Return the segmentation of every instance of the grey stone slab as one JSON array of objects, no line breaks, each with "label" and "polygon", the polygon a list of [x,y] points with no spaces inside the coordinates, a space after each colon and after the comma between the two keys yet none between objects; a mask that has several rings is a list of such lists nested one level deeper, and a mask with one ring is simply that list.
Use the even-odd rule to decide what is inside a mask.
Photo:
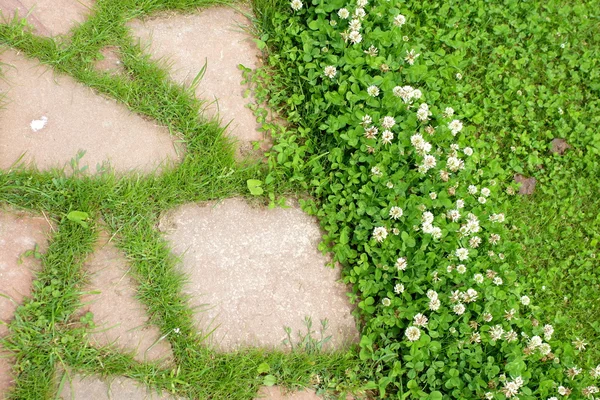
[{"label": "grey stone slab", "polygon": [[250,23],[246,17],[230,8],[220,7],[212,7],[191,15],[161,14],[153,18],[142,21],[138,20],[131,21],[129,25],[154,59],[164,59],[170,66],[172,78],[181,83],[190,84],[206,63],[206,71],[196,90],[197,97],[214,103],[206,108],[208,118],[218,113],[224,124],[229,124],[227,133],[238,139],[242,150],[248,150],[252,141],[259,141],[264,139],[252,111],[245,106],[253,100],[242,96],[247,88],[240,85],[243,79],[239,64],[254,69],[259,65],[260,52],[249,34],[243,30],[249,28]]},{"label": "grey stone slab", "polygon": [[103,380],[97,377],[84,377],[77,375],[72,378],[71,382],[67,382],[63,387],[60,398],[64,400],[174,400],[175,398],[167,394],[160,394],[153,392],[142,386],[134,380],[122,377],[118,377],[110,380]]},{"label": "grey stone slab", "polygon": [[[24,213],[0,210],[0,337],[5,336],[8,332],[6,324],[13,318],[15,310],[25,297],[30,295],[35,272],[41,267],[40,261],[33,256],[23,257],[24,253],[29,250],[33,250],[37,244],[39,253],[47,250],[47,236],[51,226],[44,218],[32,216]],[[0,345],[0,399],[12,384],[11,367],[11,359],[2,357],[7,356]]]},{"label": "grey stone slab", "polygon": [[113,344],[128,351],[133,351],[135,359],[141,362],[148,361],[157,361],[172,362],[173,357],[169,341],[161,336],[159,328],[148,323],[148,318],[145,307],[135,298],[137,284],[136,280],[130,275],[130,267],[123,253],[118,250],[109,239],[106,233],[102,231],[94,253],[84,266],[85,271],[89,274],[90,283],[85,289],[88,294],[84,295],[81,300],[85,306],[80,311],[81,316],[88,312],[94,313],[94,322],[96,326],[89,336],[91,343],[102,346]]},{"label": "grey stone slab", "polygon": [[318,222],[304,213],[297,205],[287,209],[268,209],[264,207],[252,207],[244,199],[229,199],[221,202],[201,205],[187,204],[169,212],[161,220],[160,229],[165,231],[174,253],[182,257],[182,270],[191,279],[184,290],[192,296],[192,305],[199,308],[195,316],[199,329],[205,333],[216,327],[211,343],[217,348],[226,351],[245,346],[254,346],[288,348],[281,343],[286,337],[284,326],[291,327],[294,342],[298,339],[297,332],[306,333],[304,319],[306,315],[313,319],[313,330],[318,332],[321,319],[329,319],[329,329],[324,333],[333,337],[327,348],[339,348],[357,339],[358,335],[346,293],[347,287],[339,282],[340,271],[326,266],[328,259],[316,249],[322,237]]},{"label": "grey stone slab", "polygon": [[93,5],[93,0],[0,0],[1,21],[5,23],[17,15],[21,18],[26,17],[29,24],[33,26],[34,32],[40,35],[49,36],[62,35],[67,33],[72,27],[81,23],[85,20]]},{"label": "grey stone slab", "polygon": [[169,160],[174,161],[179,158],[175,149],[175,137],[170,135],[168,129],[129,111],[125,106],[95,93],[68,76],[54,74],[52,70],[11,50],[3,49],[0,59],[3,77],[0,81],[0,93],[4,94],[3,105],[0,109],[0,169],[6,169],[19,160],[27,164],[34,163],[40,169],[61,168],[76,156],[79,150],[85,150],[87,154],[80,160],[80,167],[88,166],[91,173],[95,173],[98,165],[108,161],[117,172],[125,172],[135,170],[146,172],[153,170],[162,162]]}]

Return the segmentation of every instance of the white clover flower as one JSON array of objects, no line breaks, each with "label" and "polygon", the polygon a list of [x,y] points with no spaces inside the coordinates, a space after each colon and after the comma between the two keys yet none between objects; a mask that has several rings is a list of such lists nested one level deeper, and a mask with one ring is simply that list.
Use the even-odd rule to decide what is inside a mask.
[{"label": "white clover flower", "polygon": [[362,40],[362,35],[357,31],[352,31],[348,34],[348,38],[352,43],[353,44],[357,44],[361,42]]},{"label": "white clover flower", "polygon": [[399,219],[403,214],[403,209],[397,206],[393,206],[390,208],[389,215],[390,217],[395,220]]},{"label": "white clover flower", "polygon": [[510,331],[505,332],[504,337],[505,340],[510,343],[511,342],[518,340],[518,336],[516,332],[511,329]]},{"label": "white clover flower", "polygon": [[409,41],[409,37],[405,35],[405,36],[402,37],[402,39],[404,42],[408,42]]},{"label": "white clover flower", "polygon": [[551,340],[552,336],[553,332],[554,334],[554,329],[552,325],[548,324],[545,324],[543,328],[544,333],[544,337],[546,341],[547,341]]},{"label": "white clover flower", "polygon": [[560,395],[565,396],[569,394],[570,394],[571,390],[570,389],[563,386],[559,386],[557,390]]},{"label": "white clover flower", "polygon": [[431,192],[429,195],[429,197],[433,200],[437,199],[437,193],[435,192]]},{"label": "white clover flower", "polygon": [[438,294],[435,290],[429,289],[426,294],[427,297],[431,300],[436,299],[438,298]]},{"label": "white clover flower", "polygon": [[501,238],[500,235],[496,234],[491,234],[489,240],[490,244],[495,245],[499,242]]},{"label": "white clover flower", "polygon": [[381,177],[383,174],[379,167],[375,166],[371,169],[372,176],[373,175],[379,177]]},{"label": "white clover flower", "polygon": [[445,182],[447,182],[449,179],[450,175],[447,171],[443,170],[440,170],[440,178]]},{"label": "white clover flower", "polygon": [[575,346],[576,349],[580,351],[585,350],[585,346],[588,344],[584,340],[577,338],[571,343]]},{"label": "white clover flower", "polygon": [[394,286],[394,291],[396,294],[400,294],[404,292],[405,289],[403,284],[399,283]]},{"label": "white clover flower", "polygon": [[434,226],[432,224],[428,223],[423,223],[421,227],[422,231],[427,234],[433,234],[434,230]]},{"label": "white clover flower", "polygon": [[391,144],[394,137],[394,134],[389,130],[384,130],[382,133],[382,143],[385,144]]},{"label": "white clover flower", "polygon": [[357,6],[360,7],[364,8],[368,3],[368,0],[357,0]]},{"label": "white clover flower", "polygon": [[503,283],[503,282],[502,278],[498,277],[496,277],[493,279],[493,283],[498,286],[502,285]]},{"label": "white clover flower", "polygon": [[461,73],[457,73],[455,76],[457,80],[461,80],[462,78],[463,77]]},{"label": "white clover flower", "polygon": [[469,240],[469,246],[472,248],[478,248],[482,241],[481,237],[475,236]]},{"label": "white clover flower", "polygon": [[400,14],[395,17],[393,22],[395,26],[400,27],[406,23],[406,18],[404,15]]},{"label": "white clover flower", "polygon": [[476,186],[474,185],[469,185],[468,188],[468,193],[472,195],[476,194],[478,190]]},{"label": "white clover flower", "polygon": [[491,193],[490,189],[489,189],[485,187],[481,189],[481,194],[486,197],[489,197]]},{"label": "white clover flower", "polygon": [[421,219],[424,224],[432,224],[433,220],[434,220],[434,216],[431,212],[427,211],[422,214],[422,219]]},{"label": "white clover flower", "polygon": [[594,368],[590,370],[590,375],[593,379],[597,379],[600,378],[600,364]]},{"label": "white clover flower", "polygon": [[548,355],[551,351],[552,350],[550,345],[547,343],[542,343],[539,347],[538,349],[543,356],[544,356]]},{"label": "white clover flower", "polygon": [[383,129],[390,129],[394,127],[396,123],[395,119],[391,116],[385,116],[382,120],[381,124]]},{"label": "white clover flower", "polygon": [[478,202],[482,204],[484,204],[488,201],[487,200],[485,197],[481,196],[479,197],[478,198]]},{"label": "white clover flower", "polygon": [[373,97],[377,97],[378,96],[380,92],[378,87],[374,85],[372,85],[367,88],[367,92],[369,96]]},{"label": "white clover flower", "polygon": [[413,321],[414,325],[417,326],[425,327],[428,323],[428,318],[424,315],[420,313],[418,313],[418,314],[414,316]]},{"label": "white clover flower", "polygon": [[390,189],[392,189],[394,186],[394,184],[390,181],[386,183],[386,187]]},{"label": "white clover flower", "polygon": [[461,274],[462,274],[466,273],[466,269],[467,270],[465,265],[463,264],[459,264],[456,268],[458,273]]},{"label": "white clover flower", "polygon": [[410,65],[413,65],[415,61],[420,55],[421,54],[416,53],[414,49],[412,49],[406,53],[405,61]]},{"label": "white clover flower", "polygon": [[407,266],[407,262],[406,258],[403,257],[399,257],[401,258],[398,258],[395,264],[396,268],[403,271],[406,270]]},{"label": "white clover flower", "polygon": [[463,129],[463,125],[461,121],[457,120],[453,120],[448,124],[448,128],[450,129],[453,136],[455,136]]},{"label": "white clover flower", "polygon": [[463,151],[463,153],[467,156],[471,156],[473,153],[473,149],[470,147],[465,147]]},{"label": "white clover flower", "polygon": [[422,92],[418,89],[414,89],[411,94],[411,98],[414,100],[417,100],[421,98],[422,96]]},{"label": "white clover flower", "polygon": [[448,211],[447,212],[447,218],[451,220],[453,222],[457,222],[460,218],[461,215],[458,209],[453,209]]},{"label": "white clover flower", "polygon": [[525,296],[521,296],[520,300],[523,305],[526,306],[530,305],[531,300],[530,299],[528,296],[524,295]]},{"label": "white clover flower", "polygon": [[400,230],[397,228],[393,228],[392,231],[393,234],[397,236],[398,235],[400,234]]},{"label": "white clover flower", "polygon": [[422,136],[423,135],[417,134],[413,135],[412,135],[410,139],[413,146],[418,149],[422,148],[424,145],[425,141]]},{"label": "white clover flower", "polygon": [[441,228],[437,227],[433,227],[432,231],[431,229],[431,234],[433,238],[437,240],[441,239],[442,235],[442,231]]},{"label": "white clover flower", "polygon": [[350,15],[349,11],[345,8],[341,8],[338,12],[337,15],[338,13],[339,18],[343,19],[347,19]]},{"label": "white clover flower", "polygon": [[303,6],[303,4],[301,0],[292,0],[290,4],[292,9],[295,11],[299,11]]},{"label": "white clover flower", "polygon": [[496,325],[492,327],[489,332],[490,332],[491,340],[496,341],[502,338],[504,331],[501,325]]},{"label": "white clover flower", "polygon": [[435,299],[431,299],[428,306],[430,310],[435,311],[436,311],[440,308],[441,304],[440,300],[436,298]]},{"label": "white clover flower", "polygon": [[464,161],[459,159],[459,158],[453,156],[449,156],[447,160],[447,168],[451,171],[455,172],[459,170],[464,168]]},{"label": "white clover flower", "polygon": [[330,25],[334,27],[337,26],[337,21],[336,21],[332,19],[332,20],[329,21]]},{"label": "white clover flower", "polygon": [[477,300],[478,296],[478,292],[475,290],[471,288],[470,288],[464,293],[463,298],[463,300],[467,303],[475,302]]},{"label": "white clover flower", "polygon": [[411,326],[406,329],[405,334],[408,340],[413,342],[419,339],[421,334],[421,332],[418,327]]},{"label": "white clover flower", "polygon": [[451,107],[446,107],[442,115],[444,118],[448,118],[454,115],[454,109]]},{"label": "white clover flower", "polygon": [[464,200],[460,199],[459,198],[456,202],[456,205],[457,209],[461,209],[464,208]]},{"label": "white clover flower", "polygon": [[463,315],[466,310],[465,306],[461,303],[457,303],[453,308],[453,312],[457,314],[458,315]]},{"label": "white clover flower", "polygon": [[437,162],[436,158],[434,156],[427,154],[426,156],[425,154],[423,161],[423,165],[421,165],[425,168],[425,172],[426,171],[435,167]]},{"label": "white clover flower", "polygon": [[475,282],[479,284],[483,283],[484,279],[483,275],[479,273],[476,273],[473,278]]},{"label": "white clover flower", "polygon": [[375,227],[372,234],[373,238],[378,242],[383,242],[386,238],[388,234],[387,229],[384,227]]},{"label": "white clover flower", "polygon": [[494,396],[495,395],[491,392],[486,392],[484,396],[486,400],[493,400]]},{"label": "white clover flower", "polygon": [[455,252],[456,257],[460,260],[463,261],[467,260],[469,257],[469,253],[468,249],[464,248],[458,248]]},{"label": "white clover flower", "polygon": [[390,306],[391,304],[391,300],[388,298],[386,297],[382,299],[382,305],[386,307]]},{"label": "white clover flower", "polygon": [[361,19],[365,17],[366,15],[366,14],[365,10],[361,7],[360,7],[356,9],[354,14],[357,18]]},{"label": "white clover flower", "polygon": [[358,19],[352,19],[349,24],[349,27],[351,31],[358,31],[360,30],[362,26],[360,20]]},{"label": "white clover flower", "polygon": [[329,65],[331,66],[326,66],[324,69],[324,75],[329,78],[332,79],[336,76],[337,72],[337,70],[335,66],[333,66]]},{"label": "white clover flower", "polygon": [[366,127],[372,124],[372,118],[367,114],[361,118],[363,119],[362,120],[361,125],[364,127]]},{"label": "white clover flower", "polygon": [[531,338],[528,343],[528,347],[532,349],[533,350],[537,349],[543,343],[541,337],[537,336],[537,335],[532,337]]}]

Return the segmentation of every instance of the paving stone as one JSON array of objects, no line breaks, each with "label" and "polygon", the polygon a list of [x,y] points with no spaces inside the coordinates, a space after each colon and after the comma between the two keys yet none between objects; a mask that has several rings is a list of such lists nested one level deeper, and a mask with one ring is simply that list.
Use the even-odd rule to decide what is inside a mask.
[{"label": "paving stone", "polygon": [[85,264],[85,270],[90,274],[90,283],[86,288],[86,292],[96,292],[82,296],[83,308],[80,315],[90,312],[94,313],[95,330],[89,336],[92,343],[102,346],[114,343],[119,347],[135,353],[134,358],[141,362],[148,360],[161,360],[169,361],[173,359],[171,348],[167,338],[160,340],[161,335],[158,327],[148,324],[148,318],[144,307],[135,297],[137,283],[134,278],[130,276],[128,263],[124,255],[109,240],[109,236],[102,231],[94,254]]},{"label": "paving stone", "polygon": [[162,14],[152,19],[131,21],[129,25],[142,44],[150,46],[148,50],[155,59],[165,58],[171,67],[171,75],[174,80],[189,85],[206,63],[206,71],[196,91],[198,98],[212,102],[217,99],[217,104],[208,105],[206,112],[209,117],[214,116],[218,110],[224,124],[231,122],[228,128],[228,134],[238,139],[242,150],[250,149],[250,142],[263,140],[263,133],[258,131],[259,126],[251,110],[245,106],[252,101],[242,95],[247,88],[240,86],[243,79],[239,64],[253,69],[258,66],[260,53],[250,35],[241,29],[249,27],[250,23],[246,17],[230,8],[214,7],[203,10],[196,15],[184,15]]},{"label": "paving stone", "polygon": [[47,36],[52,36],[66,34],[74,26],[84,22],[93,5],[93,0],[0,0],[0,10],[2,13],[0,20],[5,23],[14,17],[17,12],[20,19],[26,16],[28,23],[32,25],[36,34]]},{"label": "paving stone", "polygon": [[[40,261],[32,257],[21,257],[24,252],[34,249],[37,243],[39,252],[44,252],[47,247],[47,236],[51,226],[43,217],[34,217],[27,214],[0,210],[0,337],[6,335],[9,329],[3,324],[12,320],[17,304],[21,303],[25,297],[30,295],[32,282],[34,278],[34,272],[40,268]],[[0,399],[11,384],[11,360],[2,357],[2,348],[0,345]]]},{"label": "paving stone", "polygon": [[211,339],[216,348],[226,351],[245,346],[283,347],[282,342],[286,337],[284,326],[291,327],[294,341],[298,340],[297,331],[306,333],[304,319],[307,315],[313,319],[313,330],[319,331],[321,319],[328,318],[330,327],[325,333],[333,336],[327,348],[340,347],[359,338],[346,294],[347,287],[339,282],[340,270],[326,267],[328,259],[317,250],[322,235],[316,219],[308,216],[296,205],[287,209],[254,208],[242,199],[229,199],[221,202],[202,205],[186,204],[164,215],[158,228],[164,231],[175,253],[182,257],[182,271],[191,279],[185,289],[192,297],[192,306],[203,307],[195,316],[199,329],[205,332],[218,326]]},{"label": "paving stone", "polygon": [[109,381],[102,380],[97,377],[82,377],[77,375],[72,378],[70,384],[66,383],[60,395],[63,400],[160,400],[171,400],[175,398],[166,394],[161,395],[150,391],[131,379],[121,377],[115,378]]},{"label": "paving stone", "polygon": [[518,174],[514,175],[514,181],[521,184],[520,188],[519,189],[519,194],[524,195],[529,195],[533,194],[537,182],[535,178],[531,177],[526,177],[522,175]]},{"label": "paving stone", "polygon": [[174,145],[175,137],[169,135],[168,129],[132,113],[123,105],[99,95],[67,76],[54,74],[50,69],[24,57],[11,49],[0,54],[0,62],[7,64],[1,67],[5,79],[0,80],[0,90],[7,94],[0,112],[0,168],[7,169],[25,153],[22,161],[26,163],[34,162],[39,169],[61,168],[77,155],[79,149],[88,151],[79,163],[81,167],[88,165],[91,173],[95,173],[99,164],[109,160],[115,171],[122,172],[133,170],[148,171],[155,169],[163,160],[174,160],[178,158]]},{"label": "paving stone", "polygon": [[315,394],[314,390],[307,390],[291,392],[282,387],[276,386],[268,387],[264,386],[260,388],[257,398],[255,400],[321,400],[323,399]]}]

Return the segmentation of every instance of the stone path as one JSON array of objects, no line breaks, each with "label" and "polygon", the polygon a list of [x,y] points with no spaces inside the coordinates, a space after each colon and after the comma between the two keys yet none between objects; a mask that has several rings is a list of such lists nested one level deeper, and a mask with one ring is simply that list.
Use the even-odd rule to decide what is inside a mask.
[{"label": "stone path", "polygon": [[[48,235],[51,227],[45,218],[17,212],[0,210],[0,337],[5,336],[8,332],[6,325],[12,319],[18,304],[22,303],[23,299],[31,294],[31,285],[33,281],[35,272],[40,268],[40,261],[33,256],[23,257],[24,253],[38,246],[38,251],[43,253],[46,249]],[[11,370],[11,364],[9,359],[0,357],[0,399],[9,387],[12,381]],[[2,350],[0,346],[0,356],[2,356]]]},{"label": "stone path", "polygon": [[50,69],[28,59],[14,51],[5,49],[0,56],[0,62],[7,64],[1,68],[5,79],[0,80],[0,90],[6,93],[5,104],[0,110],[0,169],[7,169],[25,154],[21,161],[27,163],[34,162],[39,169],[61,168],[77,155],[81,148],[87,152],[80,163],[81,168],[87,165],[92,173],[97,172],[97,165],[107,161],[120,173],[136,169],[147,171],[154,170],[162,161],[178,159],[174,144],[175,138],[169,135],[168,129],[132,113],[114,100],[101,96],[67,76],[54,74]]},{"label": "stone path", "polygon": [[339,279],[339,270],[326,268],[327,259],[317,249],[321,236],[318,223],[297,208],[267,210],[263,207],[252,207],[240,199],[229,199],[222,202],[203,205],[188,204],[170,212],[163,218],[161,226],[174,250],[183,259],[183,270],[189,277],[190,281],[186,289],[193,299],[193,306],[201,308],[196,314],[197,326],[203,331],[218,328],[212,337],[215,346],[222,350],[230,350],[247,345],[282,347],[282,342],[286,337],[284,326],[292,327],[293,340],[298,340],[297,331],[306,334],[304,319],[306,315],[313,319],[313,329],[318,332],[321,319],[329,319],[329,327],[325,335],[332,335],[331,345],[340,347],[358,338],[354,320],[350,314],[351,308],[345,296],[346,286],[335,282]]},{"label": "stone path", "polygon": [[73,377],[71,382],[66,382],[59,397],[64,400],[174,400],[175,398],[167,394],[159,394],[148,390],[131,379],[119,377],[109,381],[101,379],[97,377],[84,377],[77,375]]},{"label": "stone path", "polygon": [[28,23],[34,28],[34,32],[39,35],[48,36],[62,35],[68,33],[72,27],[83,22],[89,13],[93,4],[93,0],[0,0],[0,10],[2,14],[0,21],[4,23],[10,21],[16,14],[20,18],[26,17]]},{"label": "stone path", "polygon": [[[321,235],[317,221],[303,213],[296,203],[286,210],[250,206],[245,200],[235,198],[216,203],[188,204],[164,213],[159,227],[181,261],[180,268],[190,277],[186,289],[191,298],[190,306],[199,307],[195,317],[198,329],[205,331],[216,328],[210,343],[221,352],[247,346],[287,348],[285,326],[291,327],[293,341],[306,334],[305,317],[312,317],[313,338],[319,339],[320,320],[328,318],[329,324],[324,336],[333,336],[326,349],[343,348],[359,338],[346,295],[347,288],[338,282],[340,271],[325,267],[328,259],[317,250]],[[0,170],[7,170],[17,161],[36,165],[39,169],[64,168],[82,148],[86,153],[79,163],[95,174],[99,165],[108,161],[117,173],[132,171],[149,172],[166,162],[179,162],[181,153],[167,129],[131,112],[123,105],[97,94],[68,76],[60,75],[11,49],[0,47],[0,66],[3,76],[0,82]],[[207,116],[220,115],[224,125],[230,123],[227,132],[238,139],[241,153],[249,149],[252,142],[264,139],[243,95],[242,76],[238,63],[253,69],[259,65],[259,51],[242,27],[250,23],[243,15],[229,8],[215,7],[189,15],[160,14],[147,19],[130,21],[129,27],[154,59],[163,59],[170,67],[172,80],[189,85],[206,62],[206,72],[196,91],[198,97],[214,103],[207,105]],[[113,244],[106,233],[102,233],[94,252],[83,266],[90,278],[79,314],[93,312],[96,328],[88,333],[93,346],[111,345],[133,354],[139,362],[162,360],[168,367],[175,363],[170,345],[156,326],[150,326],[144,308],[135,297],[136,282],[130,274],[126,258]],[[45,219],[11,211],[0,211],[0,292],[13,300],[0,297],[0,320],[10,322],[17,306],[30,292],[35,269],[40,266],[36,258],[28,257],[18,266],[19,256],[37,243],[44,252],[51,227]],[[1,20],[7,21],[15,15],[26,16],[36,34],[46,36],[65,35],[91,13],[92,0],[0,0]],[[64,399],[169,399],[173,397],[149,392],[132,380],[120,376],[109,382],[99,378],[74,375],[59,395]],[[124,71],[117,46],[109,46],[101,50],[103,58],[95,63],[97,70],[117,75]],[[300,400],[318,399],[314,391],[287,392],[279,387],[261,388],[258,398]],[[11,383],[10,359],[0,358],[0,399]],[[7,333],[7,327],[0,323],[0,336]]]},{"label": "stone path", "polygon": [[218,113],[224,124],[230,123],[228,130],[230,135],[238,139],[241,150],[246,151],[251,148],[251,142],[265,139],[262,133],[258,131],[258,125],[252,111],[245,106],[252,100],[242,96],[246,89],[240,85],[243,79],[239,64],[249,68],[256,68],[259,64],[260,53],[249,34],[243,31],[250,28],[250,22],[241,14],[229,8],[214,7],[193,15],[183,15],[165,14],[142,21],[136,20],[129,24],[134,34],[156,60],[162,59],[164,63],[170,65],[171,75],[174,80],[186,84],[190,84],[206,63],[206,71],[196,90],[197,97],[214,103],[207,106],[207,116],[212,117]]},{"label": "stone path", "polygon": [[134,352],[134,358],[140,362],[161,360],[172,361],[173,356],[167,338],[162,338],[159,330],[156,326],[148,325],[148,320],[143,305],[135,298],[136,282],[130,275],[129,266],[123,254],[110,242],[106,232],[102,232],[94,254],[84,265],[86,272],[90,274],[90,283],[84,290],[90,294],[84,295],[81,300],[85,305],[80,314],[93,313],[96,327],[90,335],[91,343],[102,346],[113,344],[130,352]]}]

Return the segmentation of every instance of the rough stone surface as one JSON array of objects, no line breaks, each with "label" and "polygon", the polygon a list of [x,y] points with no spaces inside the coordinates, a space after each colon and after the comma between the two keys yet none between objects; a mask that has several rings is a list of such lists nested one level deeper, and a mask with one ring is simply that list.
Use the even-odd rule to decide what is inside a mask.
[{"label": "rough stone surface", "polygon": [[283,388],[278,386],[268,387],[264,386],[260,388],[257,398],[254,400],[321,400],[321,397],[317,396],[313,390],[306,390],[300,391],[290,392]]},{"label": "rough stone surface", "polygon": [[101,56],[102,54],[102,59],[97,60],[94,64],[95,68],[101,71],[104,71],[113,74],[119,74],[124,72],[124,70],[119,53],[120,51],[118,47],[114,46],[106,46],[100,50]]},{"label": "rough stone surface", "polygon": [[[21,257],[24,252],[34,249],[37,243],[39,252],[45,252],[47,245],[47,235],[51,225],[42,217],[33,217],[23,213],[9,212],[0,210],[0,337],[6,335],[8,330],[4,324],[11,320],[18,304],[22,302],[25,296],[30,295],[32,282],[34,277],[34,271],[40,268],[40,261],[32,257]],[[2,357],[2,347],[0,347],[0,399],[11,384],[11,363],[9,359]],[[20,258],[23,263],[18,263]]]},{"label": "rough stone surface", "polygon": [[524,177],[523,175],[517,174],[514,177],[515,182],[520,183],[521,185],[519,189],[519,194],[524,195],[530,195],[534,192],[536,184],[536,179],[532,177]]},{"label": "rough stone surface", "polygon": [[[7,169],[25,153],[21,162],[29,163],[34,162],[39,169],[61,168],[77,155],[80,148],[87,152],[80,162],[80,167],[87,165],[92,173],[97,171],[96,167],[107,160],[118,173],[137,169],[143,171],[153,170],[165,159],[177,160],[177,153],[174,147],[175,137],[170,136],[167,128],[161,127],[129,111],[126,107],[99,95],[69,77],[55,74],[48,68],[28,59],[12,50],[8,50],[0,54],[0,62],[7,64],[1,66],[4,79],[0,80],[0,89],[6,96],[3,100],[4,104],[0,111],[0,168]],[[33,131],[32,124],[38,123],[39,130]],[[45,116],[46,124],[41,123]]]},{"label": "rough stone surface", "polygon": [[169,342],[165,339],[160,340],[160,331],[155,325],[148,325],[148,320],[143,305],[135,298],[136,282],[129,274],[129,266],[123,254],[110,242],[107,233],[102,233],[95,252],[85,265],[86,272],[90,274],[90,282],[85,291],[93,293],[82,296],[82,301],[85,305],[81,313],[93,312],[96,327],[90,335],[91,342],[102,346],[114,343],[119,347],[135,353],[135,359],[141,362],[148,360],[169,360],[173,358]]},{"label": "rough stone surface", "polygon": [[217,327],[211,338],[216,348],[227,351],[242,346],[284,347],[281,342],[286,338],[284,326],[292,328],[292,339],[297,343],[299,331],[305,333],[304,316],[311,316],[317,339],[321,320],[327,318],[330,326],[324,334],[333,336],[329,345],[339,347],[357,339],[358,335],[347,298],[345,285],[338,282],[341,271],[326,267],[327,259],[317,249],[321,234],[317,221],[307,215],[297,206],[286,209],[253,208],[242,199],[229,199],[222,202],[203,205],[188,204],[171,211],[161,219],[160,229],[164,231],[175,253],[182,257],[182,271],[191,279],[185,290],[192,296],[192,306],[199,307],[196,317],[199,329],[205,332]]},{"label": "rough stone surface", "polygon": [[240,85],[243,79],[239,64],[249,68],[258,67],[260,53],[250,35],[242,30],[251,24],[243,15],[229,8],[213,7],[194,15],[164,15],[143,21],[136,20],[129,23],[135,35],[139,37],[142,44],[149,46],[149,51],[154,58],[164,58],[171,67],[172,79],[189,85],[206,63],[206,71],[196,90],[197,97],[211,102],[218,100],[207,107],[207,114],[210,118],[218,112],[224,124],[231,123],[228,127],[228,133],[239,140],[240,147],[249,148],[250,142],[263,140],[263,133],[259,132],[255,116],[246,106],[252,99],[242,97],[246,88]]},{"label": "rough stone surface", "polygon": [[52,36],[66,34],[74,26],[83,22],[89,13],[93,4],[93,0],[0,0],[0,10],[2,13],[0,20],[5,23],[14,17],[16,12],[20,18],[27,16],[28,23],[33,26],[35,33],[46,36]]},{"label": "rough stone surface", "polygon": [[571,147],[566,141],[566,140],[560,138],[556,138],[552,140],[551,145],[551,152],[556,154],[563,155],[567,149],[570,149]]},{"label": "rough stone surface", "polygon": [[70,383],[65,384],[60,395],[61,399],[66,400],[171,400],[175,398],[164,393],[161,395],[148,390],[135,381],[127,378],[118,377],[110,381],[105,381],[95,377],[87,377],[75,376]]}]

